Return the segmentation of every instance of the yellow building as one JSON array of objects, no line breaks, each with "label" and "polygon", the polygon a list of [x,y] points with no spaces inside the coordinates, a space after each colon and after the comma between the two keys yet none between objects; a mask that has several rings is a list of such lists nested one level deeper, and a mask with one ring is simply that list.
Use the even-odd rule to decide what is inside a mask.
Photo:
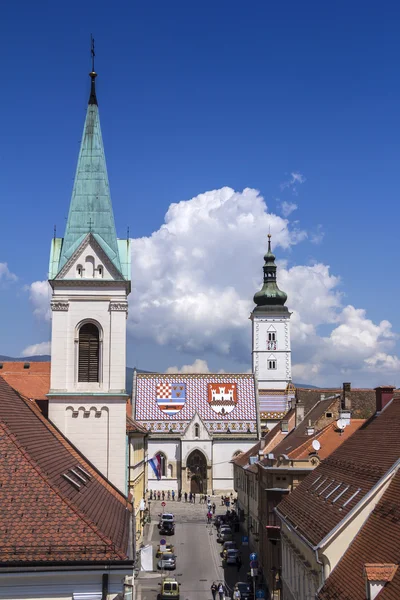
[{"label": "yellow building", "polygon": [[127,434],[129,442],[128,445],[128,490],[132,498],[135,516],[136,542],[141,542],[144,524],[143,519],[146,506],[145,498],[146,488],[146,464],[147,434],[147,430],[141,425],[127,415]]}]

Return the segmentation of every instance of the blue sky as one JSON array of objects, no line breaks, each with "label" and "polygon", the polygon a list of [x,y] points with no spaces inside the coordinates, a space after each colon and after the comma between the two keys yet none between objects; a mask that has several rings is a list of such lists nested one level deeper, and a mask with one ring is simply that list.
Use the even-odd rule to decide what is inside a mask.
[{"label": "blue sky", "polygon": [[[307,232],[297,243],[285,243],[276,235],[276,252],[286,269],[319,263],[330,267],[330,273],[340,279],[334,289],[342,295],[335,318],[322,318],[315,326],[319,337],[327,336],[343,319],[341,309],[348,305],[365,310],[365,317],[377,325],[387,319],[396,335],[400,328],[396,298],[398,191],[396,177],[399,161],[399,7],[397,3],[345,2],[209,2],[200,3],[176,2],[57,3],[5,2],[0,23],[0,51],[2,58],[0,165],[0,260],[18,280],[0,274],[0,307],[2,318],[0,354],[19,355],[25,347],[49,340],[50,323],[33,314],[31,283],[46,279],[50,241],[56,223],[58,235],[63,235],[89,90],[89,39],[92,32],[96,40],[99,106],[118,235],[124,237],[128,225],[133,238],[149,237],[161,227],[170,205],[227,186],[239,192],[246,188],[258,189],[270,213],[282,215],[282,201],[298,206],[287,218],[287,229]],[[132,322],[128,342],[129,363],[157,370],[205,359],[211,369],[246,369],[245,351],[239,355],[206,343],[180,344],[173,335],[164,342],[136,334]],[[338,367],[318,371],[313,380],[321,384],[352,376],[359,385],[379,383],[383,372],[371,354],[367,356],[375,371],[362,366]],[[396,336],[387,337],[381,348],[375,338],[376,351],[396,357]],[[303,365],[308,362],[306,346],[296,343],[294,360]],[[260,258],[254,267],[260,278],[265,239],[256,238]],[[294,300],[302,280],[297,281],[287,305],[302,313]],[[231,269],[231,285],[235,288],[243,273]],[[303,183],[289,185],[293,174],[301,174]],[[393,381],[397,362],[384,376]],[[207,258],[211,280],[214,267],[212,255]],[[297,377],[314,377],[303,367]],[[249,285],[248,301],[256,290]],[[218,335],[228,335],[221,326]]]}]

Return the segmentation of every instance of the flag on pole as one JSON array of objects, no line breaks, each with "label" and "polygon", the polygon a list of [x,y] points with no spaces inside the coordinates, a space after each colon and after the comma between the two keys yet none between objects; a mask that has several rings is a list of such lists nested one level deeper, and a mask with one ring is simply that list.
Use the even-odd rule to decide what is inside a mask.
[{"label": "flag on pole", "polygon": [[156,476],[157,480],[161,480],[161,456],[158,452],[155,456],[148,461],[152,468],[154,473]]}]

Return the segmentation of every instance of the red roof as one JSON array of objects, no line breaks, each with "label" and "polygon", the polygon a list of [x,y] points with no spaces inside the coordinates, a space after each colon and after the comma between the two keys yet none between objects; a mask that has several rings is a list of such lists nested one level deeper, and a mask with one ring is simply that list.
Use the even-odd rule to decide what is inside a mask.
[{"label": "red roof", "polygon": [[400,559],[400,472],[398,471],[380,500],[338,564],[332,572],[318,595],[318,600],[365,600],[365,576],[371,581],[383,581],[387,583],[378,596],[378,600],[400,600],[400,571],[397,567]]},{"label": "red roof", "polygon": [[394,399],[380,414],[373,417],[362,426],[357,431],[326,459],[289,495],[280,503],[277,510],[285,518],[290,521],[300,534],[304,536],[311,544],[318,545],[330,531],[342,521],[348,514],[395,464],[400,457],[400,399]]},{"label": "red roof", "polygon": [[[47,400],[47,395],[50,388],[50,362],[3,362],[0,371],[0,376],[21,395],[31,400]],[[25,363],[30,368],[24,368]]]},{"label": "red roof", "polygon": [[[352,419],[349,425],[342,432],[338,430],[335,422],[328,425],[323,429],[307,439],[304,443],[288,453],[288,457],[292,459],[307,459],[312,453],[316,454],[320,460],[324,460],[326,458],[360,428],[365,423],[365,419]],[[320,448],[317,452],[312,445],[314,440],[318,440],[320,444]]]},{"label": "red roof", "polygon": [[131,505],[124,496],[105,479],[30,402],[18,394],[0,377],[0,476],[2,496],[0,516],[0,565],[30,564],[38,562],[55,563],[70,561],[101,562],[124,561],[129,560],[129,537]]},{"label": "red roof", "polygon": [[126,430],[128,434],[131,433],[137,433],[148,434],[148,432],[146,428],[130,417],[128,415],[126,418]]}]

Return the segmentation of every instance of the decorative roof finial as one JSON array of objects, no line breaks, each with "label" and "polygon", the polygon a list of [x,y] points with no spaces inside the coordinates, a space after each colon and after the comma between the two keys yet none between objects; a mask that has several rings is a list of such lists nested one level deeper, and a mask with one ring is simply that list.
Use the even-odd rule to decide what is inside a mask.
[{"label": "decorative roof finial", "polygon": [[279,289],[276,280],[276,272],[277,268],[275,262],[275,256],[271,249],[271,234],[269,231],[268,236],[268,250],[264,257],[265,262],[263,267],[264,277],[263,286],[261,290],[255,294],[254,301],[257,306],[254,310],[263,311],[273,311],[286,312],[289,310],[284,305],[287,299],[287,294]]},{"label": "decorative roof finial", "polygon": [[95,41],[91,33],[91,47],[92,67],[92,71],[88,74],[91,78],[91,91],[88,104],[91,105],[96,105],[98,104],[96,95],[95,82],[96,76],[97,78],[97,74],[95,71]]}]

